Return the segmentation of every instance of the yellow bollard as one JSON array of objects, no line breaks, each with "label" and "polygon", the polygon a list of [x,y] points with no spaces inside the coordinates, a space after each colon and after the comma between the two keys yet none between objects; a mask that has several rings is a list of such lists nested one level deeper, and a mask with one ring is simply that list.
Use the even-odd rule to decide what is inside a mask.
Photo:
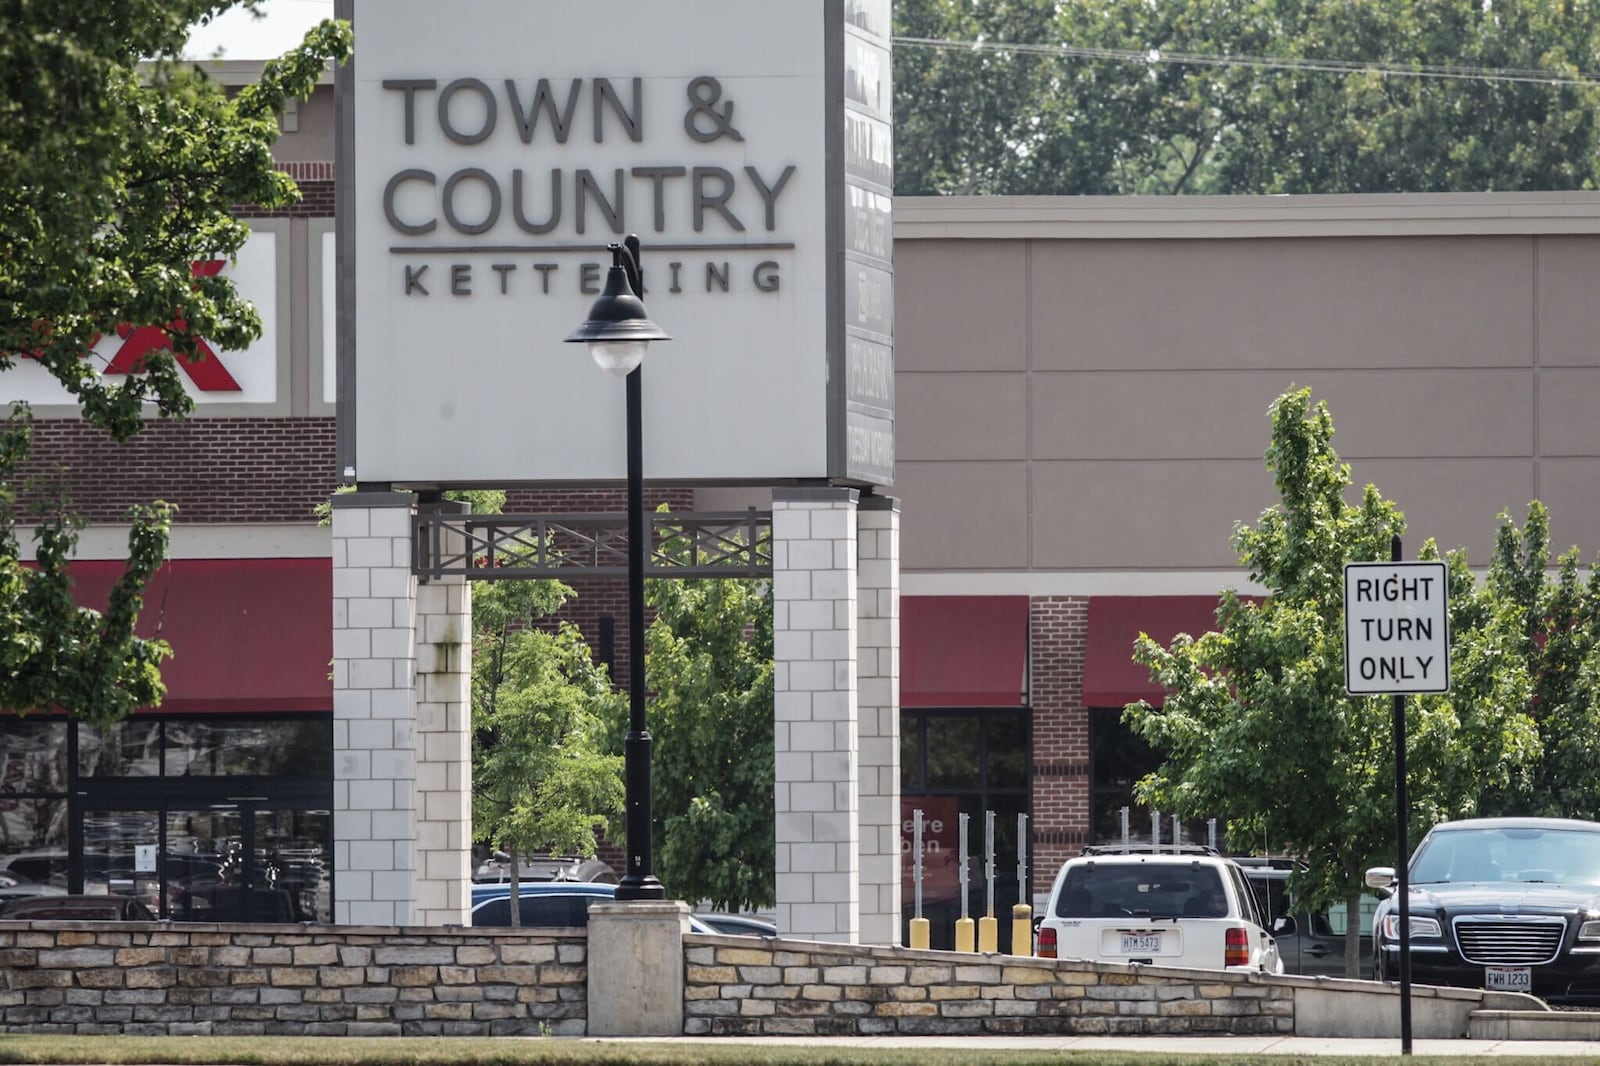
[{"label": "yellow bollard", "polygon": [[910,920],[909,927],[909,947],[914,949],[928,950],[930,942],[930,923],[928,919],[919,917]]},{"label": "yellow bollard", "polygon": [[1019,903],[1013,906],[1012,915],[1012,937],[1010,954],[1018,956],[1029,956],[1033,955],[1031,905]]},{"label": "yellow bollard", "polygon": [[956,921],[955,928],[955,950],[959,952],[966,952],[970,953],[975,951],[975,921],[969,917],[963,916]]},{"label": "yellow bollard", "polygon": [[998,949],[998,921],[991,913],[978,921],[978,929],[979,951],[985,953],[996,953]]}]

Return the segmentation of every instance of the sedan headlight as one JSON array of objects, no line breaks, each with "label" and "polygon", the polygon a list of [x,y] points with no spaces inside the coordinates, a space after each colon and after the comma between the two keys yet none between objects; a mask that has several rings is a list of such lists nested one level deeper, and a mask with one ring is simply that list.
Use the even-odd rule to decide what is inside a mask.
[{"label": "sedan headlight", "polygon": [[[1410,920],[1410,936],[1414,938],[1438,938],[1442,935],[1440,923],[1434,918],[1411,915]],[[1381,927],[1382,938],[1396,942],[1399,938],[1399,916],[1392,913],[1384,916]],[[1600,923],[1594,923],[1599,927]]]},{"label": "sedan headlight", "polygon": [[1600,920],[1591,919],[1583,922],[1580,927],[1578,934],[1578,941],[1600,942]]}]

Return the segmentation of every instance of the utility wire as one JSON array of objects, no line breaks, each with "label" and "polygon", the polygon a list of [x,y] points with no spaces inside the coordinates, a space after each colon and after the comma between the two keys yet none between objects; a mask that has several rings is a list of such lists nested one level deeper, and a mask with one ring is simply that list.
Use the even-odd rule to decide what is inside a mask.
[{"label": "utility wire", "polygon": [[1309,58],[1305,59],[1167,52],[1157,49],[1143,51],[1055,45],[1005,43],[897,36],[891,39],[895,45],[958,51],[1010,52],[1073,58],[1105,59],[1122,62],[1247,68],[1290,71],[1379,74],[1385,76],[1541,84],[1555,86],[1577,86],[1600,85],[1600,73],[1568,72],[1421,64],[1400,66],[1379,63]]}]

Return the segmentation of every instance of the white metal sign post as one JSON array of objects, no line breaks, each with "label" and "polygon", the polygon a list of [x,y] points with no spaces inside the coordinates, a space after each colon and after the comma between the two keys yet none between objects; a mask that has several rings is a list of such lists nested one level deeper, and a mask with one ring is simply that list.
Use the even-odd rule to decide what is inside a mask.
[{"label": "white metal sign post", "polygon": [[1393,694],[1394,702],[1397,850],[1396,861],[1402,1054],[1412,1054],[1408,861],[1408,802],[1406,786],[1406,745],[1405,694],[1449,691],[1448,575],[1444,562],[1401,562],[1400,537],[1391,539],[1391,562],[1348,563],[1344,571],[1345,643],[1345,689],[1351,695]]}]

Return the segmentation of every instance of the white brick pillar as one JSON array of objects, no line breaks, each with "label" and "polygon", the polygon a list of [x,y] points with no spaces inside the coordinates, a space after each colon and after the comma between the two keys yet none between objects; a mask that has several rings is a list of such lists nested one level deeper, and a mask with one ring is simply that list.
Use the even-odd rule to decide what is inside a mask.
[{"label": "white brick pillar", "polygon": [[839,488],[775,489],[773,499],[776,868],[777,924],[784,936],[856,944],[860,935],[860,863],[857,696],[857,577],[856,490]]},{"label": "white brick pillar", "polygon": [[460,578],[420,585],[412,574],[413,495],[395,492],[357,492],[333,497],[334,779],[334,921],[339,924],[401,925],[466,923],[470,907],[470,586]]},{"label": "white brick pillar", "polygon": [[860,812],[860,939],[865,944],[901,945],[902,883],[900,833],[899,644],[899,554],[900,512],[897,498],[866,495],[858,508],[858,685]]},{"label": "white brick pillar", "polygon": [[[470,917],[471,852],[471,584],[463,577],[435,578],[416,587],[415,753],[416,761],[415,815],[417,831],[417,875],[414,896],[418,925],[466,924]],[[470,508],[464,503],[442,502],[431,506],[451,513],[466,513]]]},{"label": "white brick pillar", "polygon": [[333,496],[334,790],[334,921],[339,924],[408,925],[416,923],[414,892],[417,868],[415,717],[413,694],[416,583],[410,569],[413,496],[405,492],[360,492]]}]

